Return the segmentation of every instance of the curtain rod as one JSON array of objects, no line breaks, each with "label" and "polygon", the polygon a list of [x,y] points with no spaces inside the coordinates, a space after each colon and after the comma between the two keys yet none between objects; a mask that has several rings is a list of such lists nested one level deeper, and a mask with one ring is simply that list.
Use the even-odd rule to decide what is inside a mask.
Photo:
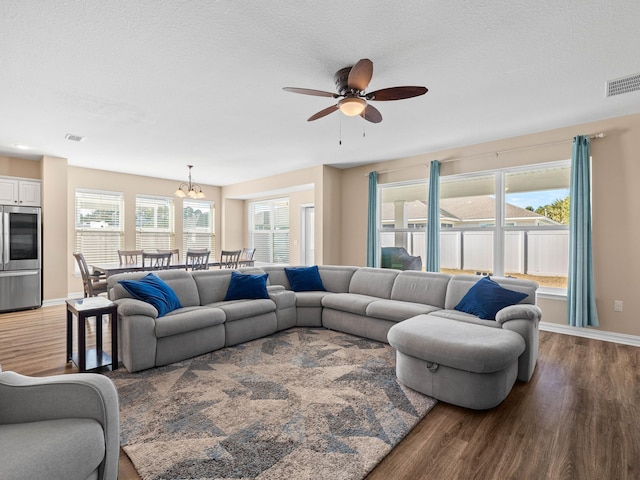
[{"label": "curtain rod", "polygon": [[[441,163],[446,163],[466,159],[491,155],[498,156],[505,153],[542,147],[547,146],[556,145],[573,141],[573,139],[568,140],[563,140],[533,145],[524,147],[520,147],[484,153],[465,156],[451,158],[449,159],[440,160]],[[428,163],[421,163],[399,168],[379,171],[378,174],[390,173],[392,172],[399,171],[418,166],[428,166]],[[603,138],[607,135],[603,132],[589,135],[590,140],[595,140]],[[368,173],[363,175],[368,176]]]}]

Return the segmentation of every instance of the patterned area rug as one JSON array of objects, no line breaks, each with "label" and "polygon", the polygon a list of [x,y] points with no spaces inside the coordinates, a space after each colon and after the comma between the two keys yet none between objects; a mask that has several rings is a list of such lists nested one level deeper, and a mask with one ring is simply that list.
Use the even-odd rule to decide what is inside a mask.
[{"label": "patterned area rug", "polygon": [[107,374],[117,385],[121,403],[121,438],[123,447],[143,479],[359,479],[364,478],[437,402],[433,399],[400,385],[396,380],[394,351],[389,345],[325,329],[297,328],[167,366],[132,374],[122,369]]}]

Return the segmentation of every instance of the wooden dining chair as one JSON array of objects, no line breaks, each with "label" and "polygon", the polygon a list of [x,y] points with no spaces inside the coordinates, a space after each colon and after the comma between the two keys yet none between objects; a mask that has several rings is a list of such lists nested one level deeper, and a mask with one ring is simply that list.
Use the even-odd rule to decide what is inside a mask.
[{"label": "wooden dining chair", "polygon": [[238,268],[239,257],[242,250],[232,250],[234,251],[226,250],[222,250],[220,258],[220,269],[226,268],[227,269],[234,269]]},{"label": "wooden dining chair", "polygon": [[118,250],[119,262],[124,265],[127,264],[137,264],[139,261],[139,257],[141,257],[143,253],[143,250]]},{"label": "wooden dining chair", "polygon": [[209,264],[210,250],[206,249],[192,249],[187,251],[186,253],[185,270],[206,270],[209,268]]},{"label": "wooden dining chair", "polygon": [[254,257],[256,249],[254,248],[243,248],[241,252],[239,260],[244,261],[252,261]]},{"label": "wooden dining chair", "polygon": [[107,292],[107,281],[103,279],[98,275],[93,274],[90,270],[82,253],[78,252],[73,254],[78,264],[81,275],[83,281],[84,297],[89,297],[98,296],[99,294]]},{"label": "wooden dining chair", "polygon": [[148,268],[152,270],[161,270],[168,269],[171,263],[172,252],[164,253],[160,253],[142,252],[142,264],[144,269]]},{"label": "wooden dining chair", "polygon": [[171,262],[172,264],[176,264],[180,262],[180,250],[176,248],[177,249],[157,249],[157,253],[169,253],[172,255]]}]

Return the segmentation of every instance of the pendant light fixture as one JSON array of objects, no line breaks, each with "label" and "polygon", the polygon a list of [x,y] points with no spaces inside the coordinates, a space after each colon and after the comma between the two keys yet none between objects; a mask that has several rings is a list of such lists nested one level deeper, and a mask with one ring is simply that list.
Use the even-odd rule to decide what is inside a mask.
[{"label": "pendant light fixture", "polygon": [[200,186],[192,183],[191,176],[191,171],[194,165],[187,165],[189,170],[188,177],[189,178],[188,183],[182,183],[176,191],[175,196],[183,198],[188,197],[194,199],[202,199],[206,197]]}]

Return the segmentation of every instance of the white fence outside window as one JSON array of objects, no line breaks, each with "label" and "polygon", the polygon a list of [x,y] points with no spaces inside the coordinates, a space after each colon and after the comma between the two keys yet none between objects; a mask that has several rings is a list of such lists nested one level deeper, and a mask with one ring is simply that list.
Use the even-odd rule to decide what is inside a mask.
[{"label": "white fence outside window", "polygon": [[[511,231],[505,232],[505,274],[513,273],[542,276],[567,276],[568,264],[569,230]],[[494,263],[493,242],[493,231],[440,231],[440,254],[441,268],[446,269],[466,270],[492,272]],[[404,246],[410,255],[425,257],[425,240],[426,236],[424,232],[380,232],[380,247]],[[401,236],[405,241],[399,241]]]}]

